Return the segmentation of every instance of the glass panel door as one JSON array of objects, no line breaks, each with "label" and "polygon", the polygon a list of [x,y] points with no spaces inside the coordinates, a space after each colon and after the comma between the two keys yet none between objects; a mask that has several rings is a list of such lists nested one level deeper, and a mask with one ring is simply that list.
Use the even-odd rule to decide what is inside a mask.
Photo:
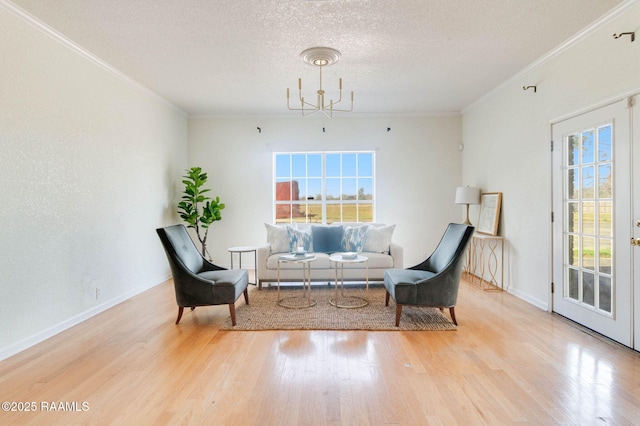
[{"label": "glass panel door", "polygon": [[564,136],[565,164],[563,170],[566,187],[566,196],[563,207],[565,224],[564,238],[566,247],[564,251],[564,292],[567,298],[585,307],[612,316],[612,292],[613,272],[611,266],[613,234],[612,229],[613,195],[612,191],[613,179],[612,170],[613,166],[612,145],[612,123],[607,123],[596,128],[588,128]]},{"label": "glass panel door", "polygon": [[628,346],[632,344],[631,260],[629,239],[631,218],[631,190],[629,124],[629,113],[625,100],[553,125],[552,130],[555,147],[553,154],[553,208],[555,219],[553,225],[553,310],[558,313]]}]

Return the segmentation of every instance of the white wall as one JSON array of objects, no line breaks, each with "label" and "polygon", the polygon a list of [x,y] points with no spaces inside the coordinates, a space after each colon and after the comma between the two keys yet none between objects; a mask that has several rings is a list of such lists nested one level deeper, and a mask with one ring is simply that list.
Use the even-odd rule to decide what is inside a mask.
[{"label": "white wall", "polygon": [[[174,211],[181,191],[180,178],[185,168],[199,164],[210,174],[210,187],[227,205],[221,222],[213,224],[209,244],[215,260],[229,266],[228,246],[264,243],[264,222],[272,222],[272,152],[281,151],[375,150],[377,162],[377,221],[398,225],[393,240],[404,246],[406,267],[420,261],[435,247],[447,222],[462,220],[463,209],[453,203],[455,187],[462,184],[504,193],[502,231],[508,240],[508,290],[546,309],[550,266],[550,223],[549,144],[550,120],[640,88],[640,42],[612,39],[612,33],[638,30],[640,7],[637,2],[561,53],[513,78],[457,116],[345,118],[336,119],[252,117],[187,118],[182,112],[38,27],[0,2],[0,217],[0,289],[4,301],[0,305],[0,360],[168,278],[169,270],[154,228],[179,221]],[[538,94],[522,90],[522,85],[537,84]],[[464,140],[465,149],[461,154],[457,146]],[[471,218],[477,218],[477,208],[472,209]]]},{"label": "white wall", "polygon": [[2,298],[0,309],[0,359],[7,357],[140,291],[163,281],[169,276],[169,269],[154,228],[175,221],[173,206],[177,198],[176,182],[187,163],[187,119],[185,115],[158,97],[108,70],[6,8],[0,3],[0,189],[0,291]]},{"label": "white wall", "polygon": [[[550,256],[550,196],[550,123],[556,119],[640,89],[640,42],[631,43],[629,37],[614,40],[611,34],[629,31],[638,31],[640,23],[640,5],[637,1],[633,7],[624,6],[595,26],[575,43],[568,43],[566,48],[544,58],[504,84],[464,111],[462,123],[465,148],[463,155],[463,182],[481,187],[485,192],[503,192],[502,233],[508,241],[508,285],[511,292],[545,309],[549,306]],[[537,85],[537,93],[522,90],[522,86]],[[477,207],[470,216],[477,218]]]},{"label": "white wall", "polygon": [[[407,266],[421,261],[437,244],[447,224],[453,221],[460,221],[463,213],[461,207],[454,204],[455,188],[461,184],[461,156],[458,147],[461,141],[461,124],[459,116],[415,117],[335,118],[331,120],[297,116],[290,118],[191,118],[189,125],[189,166],[201,166],[209,175],[209,185],[212,195],[219,195],[226,204],[222,221],[214,223],[209,237],[208,246],[215,261],[226,266],[230,261],[227,248],[240,245],[257,245],[266,243],[265,222],[273,224],[272,152],[301,151],[376,150],[377,196],[376,221],[397,225],[393,240],[404,247],[404,260]],[[253,259],[246,255],[243,265],[253,265]]]}]

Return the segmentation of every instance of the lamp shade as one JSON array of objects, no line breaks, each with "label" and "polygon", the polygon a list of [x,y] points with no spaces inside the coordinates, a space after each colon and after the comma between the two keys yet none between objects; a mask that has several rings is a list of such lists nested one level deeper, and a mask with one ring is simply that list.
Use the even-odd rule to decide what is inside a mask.
[{"label": "lamp shade", "polygon": [[473,187],[466,186],[464,187],[457,187],[456,191],[455,202],[457,204],[467,204],[467,205],[471,204],[476,205],[474,204],[479,204],[480,194],[480,189]]}]

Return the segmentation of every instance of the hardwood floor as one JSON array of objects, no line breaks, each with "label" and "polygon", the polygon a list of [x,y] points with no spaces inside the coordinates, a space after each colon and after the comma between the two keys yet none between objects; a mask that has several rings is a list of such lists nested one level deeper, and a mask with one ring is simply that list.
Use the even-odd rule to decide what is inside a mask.
[{"label": "hardwood floor", "polygon": [[[508,294],[484,292],[463,282],[456,311],[460,329],[446,332],[219,331],[230,310],[225,306],[202,308],[186,312],[179,326],[174,324],[177,311],[171,281],[150,290],[36,346],[0,363],[0,401],[35,402],[36,412],[0,412],[0,424],[99,424],[342,425],[393,424],[412,425],[435,424],[638,424],[640,417],[640,354],[585,331],[563,319],[540,310]],[[69,411],[45,411],[46,406],[62,402]]]}]

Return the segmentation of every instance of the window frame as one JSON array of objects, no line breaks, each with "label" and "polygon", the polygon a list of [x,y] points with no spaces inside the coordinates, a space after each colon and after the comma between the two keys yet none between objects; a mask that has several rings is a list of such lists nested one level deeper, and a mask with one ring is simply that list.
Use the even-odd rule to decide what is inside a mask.
[{"label": "window frame", "polygon": [[[342,222],[362,222],[371,223],[375,222],[376,210],[376,161],[375,150],[349,150],[347,151],[306,151],[274,152],[272,159],[272,212],[275,223],[309,223],[328,224]],[[304,163],[304,175],[294,173],[294,160],[295,156],[305,156]],[[309,157],[319,156],[320,162],[320,176],[316,176],[310,169]],[[327,199],[329,190],[326,184],[332,180],[338,184],[338,198]],[[339,161],[338,172],[328,170],[327,158],[338,155]],[[308,182],[319,179],[320,187],[320,193],[315,195],[308,194],[310,186]],[[345,156],[355,155],[353,162],[354,175],[346,173]],[[287,155],[289,157],[288,176],[283,175],[278,167]],[[355,194],[344,194],[344,186],[349,180],[353,180],[355,185]],[[359,156],[370,156],[370,163],[361,164]],[[337,218],[331,206],[339,206],[339,214]],[[314,214],[309,211],[317,211],[321,218],[313,221]],[[298,199],[294,199],[293,190],[298,192],[302,191],[302,196],[298,195]],[[344,206],[354,206],[353,210],[348,215],[349,209]],[[278,187],[280,182],[289,182],[288,189],[286,184]],[[330,219],[327,212],[328,206],[332,211]],[[370,193],[365,193],[366,186],[370,186]],[[289,218],[283,217],[283,212],[288,212]],[[289,190],[288,200],[283,194]],[[300,181],[304,183],[304,188],[299,188]],[[360,199],[361,194],[365,194],[365,198]],[[367,174],[369,166],[371,171]],[[321,199],[316,199],[319,194]]]}]

